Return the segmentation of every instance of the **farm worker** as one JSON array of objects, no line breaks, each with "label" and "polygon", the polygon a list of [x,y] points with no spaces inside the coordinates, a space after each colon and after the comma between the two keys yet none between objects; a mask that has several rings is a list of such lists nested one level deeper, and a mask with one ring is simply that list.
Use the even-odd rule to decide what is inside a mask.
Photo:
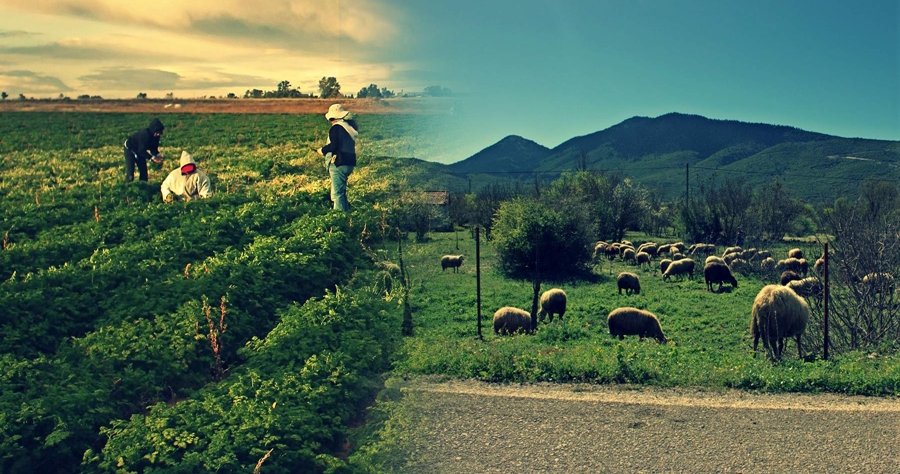
[{"label": "farm worker", "polygon": [[355,146],[358,133],[358,127],[350,112],[344,109],[341,104],[332,104],[324,116],[331,124],[328,140],[325,146],[316,151],[325,157],[325,165],[331,179],[331,198],[334,210],[349,211],[350,207],[347,197],[347,181],[356,164],[356,155]]},{"label": "farm worker", "polygon": [[180,159],[180,167],[170,172],[161,185],[161,191],[164,202],[171,202],[176,199],[184,200],[188,201],[193,199],[202,198],[208,198],[211,194],[210,181],[206,173],[199,169],[192,156],[186,151],[182,151]]},{"label": "farm worker", "polygon": [[154,118],[148,127],[133,134],[124,142],[125,176],[125,181],[129,182],[133,181],[134,168],[136,164],[139,171],[139,179],[142,181],[148,181],[148,176],[147,165],[146,161],[149,157],[155,164],[162,164],[163,155],[158,149],[161,137],[165,128],[163,124],[158,118]]}]

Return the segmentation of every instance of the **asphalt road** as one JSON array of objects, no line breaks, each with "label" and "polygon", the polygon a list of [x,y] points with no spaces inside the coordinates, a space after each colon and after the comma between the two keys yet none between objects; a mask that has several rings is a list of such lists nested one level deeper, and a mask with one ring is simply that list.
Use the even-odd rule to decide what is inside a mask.
[{"label": "asphalt road", "polygon": [[414,434],[407,464],[395,467],[402,472],[455,473],[500,472],[624,472],[857,473],[900,473],[900,399],[829,395],[765,395],[734,391],[715,392],[579,385],[496,385],[473,382],[432,383],[417,381],[404,388],[403,402],[408,409]]}]

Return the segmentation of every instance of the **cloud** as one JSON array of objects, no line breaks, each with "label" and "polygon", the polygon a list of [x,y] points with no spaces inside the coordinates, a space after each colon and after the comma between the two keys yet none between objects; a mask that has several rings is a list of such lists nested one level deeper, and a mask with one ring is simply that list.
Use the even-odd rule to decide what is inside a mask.
[{"label": "cloud", "polygon": [[141,68],[106,68],[95,73],[81,76],[77,79],[87,86],[99,89],[126,90],[130,89],[137,90],[166,90],[175,88],[181,76],[177,73],[157,69]]},{"label": "cloud", "polygon": [[113,59],[123,56],[120,52],[115,51],[111,49],[105,49],[90,47],[68,45],[56,42],[38,45],[28,46],[0,47],[0,54],[31,56],[43,58],[79,60],[92,60]]},{"label": "cloud", "polygon": [[39,33],[32,32],[20,30],[0,30],[0,38],[22,38],[26,37],[37,36],[41,34]]},{"label": "cloud", "polygon": [[226,73],[219,71],[209,71],[211,72],[201,73],[181,78],[178,82],[177,87],[181,89],[204,89],[230,87],[252,87],[253,85],[273,82],[270,78],[249,75]]},{"label": "cloud", "polygon": [[45,75],[27,70],[14,70],[8,71],[0,72],[0,88],[28,91],[34,93],[47,93],[68,92],[73,90],[57,77]]}]

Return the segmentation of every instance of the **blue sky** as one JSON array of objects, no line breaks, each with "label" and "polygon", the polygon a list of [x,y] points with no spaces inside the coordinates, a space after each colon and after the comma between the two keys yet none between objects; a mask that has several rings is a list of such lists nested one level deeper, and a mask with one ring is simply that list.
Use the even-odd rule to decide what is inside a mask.
[{"label": "blue sky", "polygon": [[839,136],[900,140],[900,0],[822,1],[650,0],[516,0],[194,0],[190,2],[145,0],[0,0],[0,88],[14,97],[98,94],[108,97],[133,97],[141,90],[156,98],[172,91],[177,98],[238,93],[251,88],[272,89],[285,78],[304,92],[316,92],[319,77],[335,75],[350,94],[371,83],[398,91],[420,91],[428,85],[443,85],[457,93],[441,133],[447,144],[443,153],[422,158],[448,162],[462,159],[513,133],[552,147],[572,137],[602,130],[632,116],[655,116],[674,111],[716,118],[789,125]]},{"label": "blue sky", "polygon": [[462,109],[468,115],[458,124],[474,143],[461,149],[461,156],[510,134],[522,135],[550,148],[572,137],[604,129],[634,115],[655,116],[674,111],[698,114],[714,118],[791,125],[809,130],[843,136],[900,140],[900,1],[837,2],[833,1],[545,1],[517,2],[510,1],[438,0],[412,7],[411,17],[421,18],[410,53],[452,87],[470,94]]}]

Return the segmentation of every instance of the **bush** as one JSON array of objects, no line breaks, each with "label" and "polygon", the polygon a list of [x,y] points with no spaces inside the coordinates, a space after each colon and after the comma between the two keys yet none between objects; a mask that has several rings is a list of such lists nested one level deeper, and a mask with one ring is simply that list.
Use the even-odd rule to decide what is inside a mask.
[{"label": "bush", "polygon": [[574,272],[586,270],[591,256],[591,245],[593,237],[587,216],[578,209],[560,209],[536,199],[526,198],[519,198],[502,203],[495,217],[493,227],[493,237],[502,271],[511,276],[524,277],[533,277],[535,270],[539,271],[541,278],[568,277]]}]

